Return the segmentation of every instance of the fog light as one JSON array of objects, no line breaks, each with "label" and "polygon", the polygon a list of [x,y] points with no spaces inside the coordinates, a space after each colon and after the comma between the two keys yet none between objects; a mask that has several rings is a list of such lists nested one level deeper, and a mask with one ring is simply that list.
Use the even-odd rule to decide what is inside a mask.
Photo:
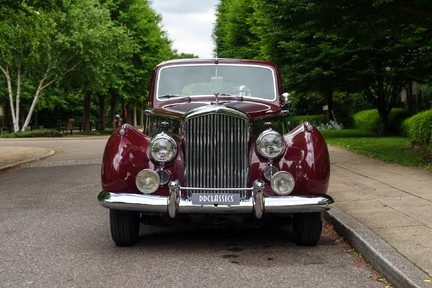
[{"label": "fog light", "polygon": [[160,178],[158,174],[154,171],[150,169],[144,169],[137,174],[135,182],[138,189],[140,191],[143,193],[148,194],[155,192],[158,188],[160,184]]},{"label": "fog light", "polygon": [[295,181],[293,175],[288,172],[282,171],[280,171],[273,175],[271,179],[271,186],[273,191],[277,194],[282,196],[287,195],[293,191],[295,185]]},{"label": "fog light", "polygon": [[159,175],[160,179],[160,184],[161,186],[167,184],[170,178],[170,174],[165,170],[158,170],[157,173]]},{"label": "fog light", "polygon": [[272,166],[267,166],[264,171],[264,175],[265,179],[269,180],[270,182],[272,178],[278,171],[278,169],[276,167]]}]

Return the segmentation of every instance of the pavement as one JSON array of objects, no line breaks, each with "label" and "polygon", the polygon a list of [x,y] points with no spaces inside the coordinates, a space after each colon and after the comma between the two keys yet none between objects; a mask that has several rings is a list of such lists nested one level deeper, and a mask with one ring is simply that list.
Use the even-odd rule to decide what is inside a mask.
[{"label": "pavement", "polygon": [[[330,222],[338,233],[351,244],[356,251],[365,258],[396,287],[425,287],[432,288],[432,170],[400,166],[352,153],[336,147],[330,146],[331,174],[329,193],[335,200],[335,204],[325,215],[326,220]],[[41,160],[54,154],[54,150],[37,147],[18,147],[2,146],[0,150],[0,173],[27,163]]]}]

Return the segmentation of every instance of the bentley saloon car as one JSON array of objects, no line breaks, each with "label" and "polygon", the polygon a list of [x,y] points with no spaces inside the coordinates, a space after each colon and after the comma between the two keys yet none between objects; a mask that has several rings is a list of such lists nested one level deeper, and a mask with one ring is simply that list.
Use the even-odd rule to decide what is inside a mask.
[{"label": "bentley saloon car", "polygon": [[112,239],[119,246],[132,245],[139,241],[140,223],[151,224],[163,222],[187,221],[206,226],[226,224],[231,225],[246,222],[263,223],[274,219],[292,227],[294,241],[300,245],[316,245],[321,237],[323,212],[330,208],[334,200],[327,194],[330,172],[329,156],[325,141],[319,131],[309,123],[305,122],[296,127],[290,127],[288,111],[288,93],[284,93],[278,69],[274,64],[265,61],[226,59],[180,59],[161,63],[154,70],[149,89],[149,103],[143,130],[139,130],[126,123],[115,131],[108,141],[104,152],[102,168],[102,190],[98,196],[99,203],[108,209]]}]

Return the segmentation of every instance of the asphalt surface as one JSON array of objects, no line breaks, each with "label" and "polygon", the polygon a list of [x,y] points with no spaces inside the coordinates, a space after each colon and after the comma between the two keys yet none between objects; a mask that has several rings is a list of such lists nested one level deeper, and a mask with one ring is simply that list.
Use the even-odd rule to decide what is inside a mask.
[{"label": "asphalt surface", "polygon": [[[332,208],[326,215],[327,220],[332,223],[338,233],[343,237],[364,257],[396,287],[432,287],[432,171],[415,168],[409,168],[391,164],[348,152],[339,148],[329,147],[331,162],[331,177],[329,193],[336,201]],[[53,150],[42,147],[33,147],[30,141],[22,142],[23,146],[8,146],[8,141],[0,140],[0,172],[30,163],[34,166],[43,165],[44,161],[39,161],[56,153],[62,154],[61,148]],[[72,137],[70,141],[80,141]],[[57,159],[61,159],[61,154]]]}]

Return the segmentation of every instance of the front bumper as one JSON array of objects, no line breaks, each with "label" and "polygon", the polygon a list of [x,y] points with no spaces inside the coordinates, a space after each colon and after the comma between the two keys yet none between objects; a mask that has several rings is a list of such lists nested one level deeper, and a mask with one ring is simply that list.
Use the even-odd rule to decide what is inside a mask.
[{"label": "front bumper", "polygon": [[175,218],[178,213],[190,214],[199,213],[219,214],[224,213],[247,214],[254,214],[257,219],[260,219],[264,213],[295,213],[322,212],[330,209],[330,204],[335,202],[329,195],[303,196],[288,196],[264,197],[263,193],[264,183],[261,181],[255,181],[254,186],[247,189],[252,191],[252,197],[242,200],[239,205],[194,205],[191,201],[181,198],[181,190],[187,188],[181,187],[177,181],[170,182],[170,194],[168,197],[162,196],[155,196],[136,194],[120,193],[116,193],[105,191],[100,192],[98,196],[99,203],[106,208],[117,210],[125,210],[145,212],[149,212],[168,213],[171,218]]}]

